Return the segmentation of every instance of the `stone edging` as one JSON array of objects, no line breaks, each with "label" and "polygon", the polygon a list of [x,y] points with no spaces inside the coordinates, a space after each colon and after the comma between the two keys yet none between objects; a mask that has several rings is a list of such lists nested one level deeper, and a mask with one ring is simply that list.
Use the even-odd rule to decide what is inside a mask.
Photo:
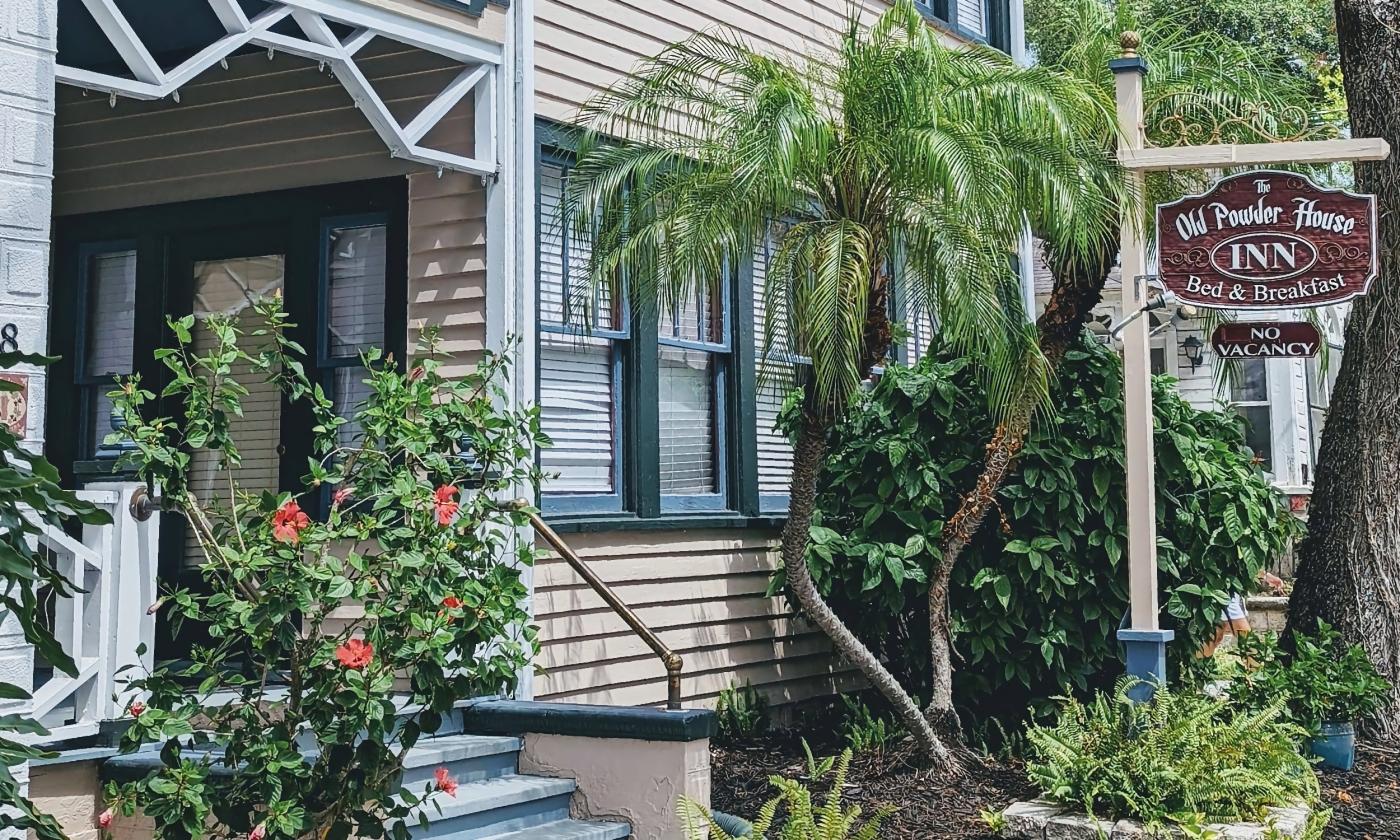
[{"label": "stone edging", "polygon": [[[1152,838],[1185,838],[1186,834],[1177,828],[1164,833],[1150,833],[1139,823],[1129,820],[1110,821],[1097,819],[1071,812],[1066,806],[1045,800],[1014,803],[1003,812],[1004,825],[1000,833],[1002,837],[1018,840],[1148,840]],[[1213,824],[1206,827],[1222,840],[1297,840],[1301,838],[1311,817],[1311,809],[1304,805],[1289,808],[1267,808],[1268,823]]]}]

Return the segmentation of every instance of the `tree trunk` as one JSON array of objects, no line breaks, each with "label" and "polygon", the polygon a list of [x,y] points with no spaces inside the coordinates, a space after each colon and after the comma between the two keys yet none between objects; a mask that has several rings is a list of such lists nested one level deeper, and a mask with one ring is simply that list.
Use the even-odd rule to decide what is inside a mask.
[{"label": "tree trunk", "polygon": [[[1336,626],[1348,640],[1364,645],[1374,663],[1394,685],[1386,708],[1374,724],[1381,735],[1400,736],[1400,216],[1400,161],[1393,150],[1390,160],[1356,164],[1358,190],[1377,194],[1380,214],[1380,273],[1369,295],[1354,302],[1345,334],[1345,350],[1319,452],[1307,537],[1300,548],[1300,565],[1290,607],[1290,631],[1313,632],[1320,618]],[[1400,150],[1400,110],[1394,94],[1400,87],[1400,6],[1375,0],[1336,0],[1336,18],[1350,119],[1354,137],[1381,137]]]},{"label": "tree trunk", "polygon": [[838,652],[861,672],[871,685],[887,699],[898,717],[924,752],[939,770],[957,770],[957,762],[926,721],[915,703],[894,677],[847,627],[824,600],[818,591],[806,563],[806,552],[816,494],[817,480],[826,450],[827,424],[809,413],[801,422],[795,442],[788,515],[782,534],[781,552],[788,585],[806,617],[818,625],[831,640]]},{"label": "tree trunk", "polygon": [[[942,732],[957,731],[952,695],[953,662],[948,593],[952,572],[961,554],[980,529],[1011,466],[1024,443],[1035,406],[1027,403],[1013,406],[1011,415],[998,427],[986,448],[982,473],[946,525],[940,543],[941,560],[931,578],[928,597],[930,634],[932,696],[925,715]],[[1037,323],[1039,347],[1047,362],[1051,375],[1078,338],[1094,307],[1099,303],[1107,277],[1117,255],[1118,242],[1116,238],[1103,240],[1095,252],[1083,257],[1058,253],[1047,245],[1047,260],[1055,280],[1051,296]]]}]

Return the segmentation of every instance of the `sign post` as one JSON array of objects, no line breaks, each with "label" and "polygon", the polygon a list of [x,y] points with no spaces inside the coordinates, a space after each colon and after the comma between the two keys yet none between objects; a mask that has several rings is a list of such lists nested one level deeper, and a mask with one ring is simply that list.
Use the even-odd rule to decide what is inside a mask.
[{"label": "sign post", "polygon": [[[1159,260],[1164,285],[1184,301],[1227,309],[1311,307],[1339,302],[1364,294],[1375,274],[1375,198],[1322,189],[1296,173],[1265,171],[1224,178],[1212,191],[1159,208]],[[1166,676],[1166,645],[1174,635],[1159,625],[1154,464],[1147,318],[1136,318],[1124,329],[1125,455],[1127,478],[1128,570],[1131,608],[1127,627],[1119,630],[1129,674],[1145,681],[1132,695],[1145,700]],[[1149,67],[1138,51],[1142,41],[1136,32],[1121,35],[1122,56],[1109,62],[1115,81],[1120,138],[1119,155],[1134,194],[1141,196],[1145,171],[1177,169],[1220,169],[1252,164],[1385,159],[1390,151],[1384,140],[1368,139],[1147,148],[1143,122],[1143,82]],[[1140,312],[1147,306],[1147,236],[1141,223],[1125,207],[1120,244],[1123,319]],[[1163,228],[1164,210],[1170,217]]]}]

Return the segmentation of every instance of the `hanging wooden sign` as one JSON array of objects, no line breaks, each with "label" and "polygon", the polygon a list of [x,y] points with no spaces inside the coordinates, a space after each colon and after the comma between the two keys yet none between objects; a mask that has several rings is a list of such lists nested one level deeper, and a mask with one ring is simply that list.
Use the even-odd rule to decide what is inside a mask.
[{"label": "hanging wooden sign", "polygon": [[1220,180],[1208,192],[1157,206],[1160,277],[1164,286],[1184,302],[1214,308],[1245,309],[1305,308],[1339,303],[1366,294],[1377,273],[1376,197],[1320,187],[1301,174],[1267,170],[1243,173]]},{"label": "hanging wooden sign", "polygon": [[1217,355],[1223,358],[1308,358],[1317,355],[1321,344],[1320,334],[1312,324],[1305,322],[1235,322],[1219,325],[1212,335],[1211,344]]}]

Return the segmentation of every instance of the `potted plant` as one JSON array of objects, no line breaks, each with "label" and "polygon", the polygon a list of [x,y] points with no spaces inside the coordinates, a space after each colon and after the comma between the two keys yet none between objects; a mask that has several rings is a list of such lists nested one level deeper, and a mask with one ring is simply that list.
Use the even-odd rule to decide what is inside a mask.
[{"label": "potted plant", "polygon": [[1265,634],[1254,634],[1242,641],[1241,652],[1251,667],[1232,682],[1231,695],[1236,702],[1255,707],[1264,705],[1277,698],[1286,697],[1290,716],[1311,734],[1306,748],[1326,767],[1349,771],[1355,764],[1355,724],[1375,714],[1390,688],[1360,645],[1347,645],[1335,628],[1320,620],[1316,634],[1294,633],[1292,651],[1284,651],[1277,641]]}]

